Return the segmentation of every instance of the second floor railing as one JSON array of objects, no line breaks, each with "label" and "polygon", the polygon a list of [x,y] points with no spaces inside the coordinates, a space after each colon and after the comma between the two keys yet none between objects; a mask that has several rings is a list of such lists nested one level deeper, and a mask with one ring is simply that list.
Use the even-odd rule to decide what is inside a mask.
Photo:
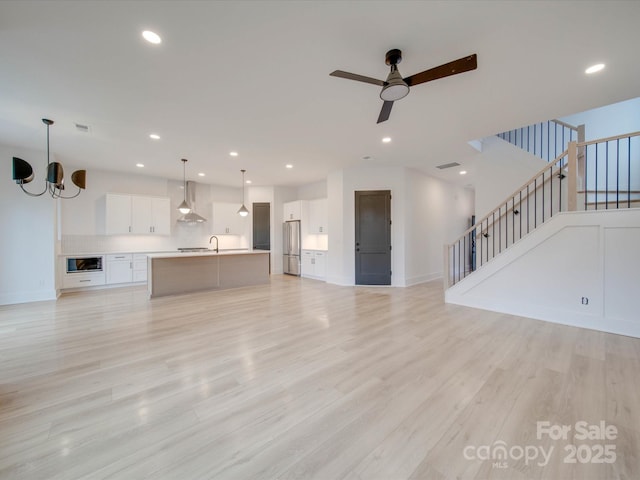
[{"label": "second floor railing", "polygon": [[560,120],[555,119],[511,130],[497,134],[498,137],[548,162],[558,157],[559,154],[567,149],[568,143],[572,141],[584,142],[585,138],[585,129],[584,125],[574,126]]},{"label": "second floor railing", "polygon": [[568,148],[515,191],[493,210],[478,221],[451,244],[445,246],[445,287],[452,286],[479,268],[558,213],[565,211],[628,208],[640,207],[640,131],[628,134],[586,142],[570,141]]}]

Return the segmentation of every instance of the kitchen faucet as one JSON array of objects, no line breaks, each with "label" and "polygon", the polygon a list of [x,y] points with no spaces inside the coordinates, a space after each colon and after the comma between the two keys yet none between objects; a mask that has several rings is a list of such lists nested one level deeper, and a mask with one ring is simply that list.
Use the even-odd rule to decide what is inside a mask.
[{"label": "kitchen faucet", "polygon": [[213,238],[217,239],[216,240],[216,245],[215,252],[218,253],[219,253],[219,249],[218,247],[219,245],[218,241],[218,237],[214,235],[212,235],[209,240],[210,245]]}]

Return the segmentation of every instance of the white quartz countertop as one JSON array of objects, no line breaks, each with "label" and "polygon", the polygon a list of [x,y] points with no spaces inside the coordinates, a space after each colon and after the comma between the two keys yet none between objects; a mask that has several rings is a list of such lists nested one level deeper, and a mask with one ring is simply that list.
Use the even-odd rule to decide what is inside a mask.
[{"label": "white quartz countertop", "polygon": [[169,252],[148,254],[148,258],[154,259],[155,258],[181,258],[197,256],[197,257],[204,256],[212,256],[245,255],[267,254],[271,251],[263,250],[224,250],[216,253],[215,250],[207,250],[209,251],[183,252]]}]

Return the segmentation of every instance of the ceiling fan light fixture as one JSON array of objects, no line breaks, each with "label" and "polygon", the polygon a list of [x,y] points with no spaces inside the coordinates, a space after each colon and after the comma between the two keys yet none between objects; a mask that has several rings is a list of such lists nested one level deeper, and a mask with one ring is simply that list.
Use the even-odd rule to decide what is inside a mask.
[{"label": "ceiling fan light fixture", "polygon": [[405,97],[409,92],[409,87],[402,78],[395,65],[393,65],[390,73],[380,94],[380,98],[385,101],[396,101]]}]

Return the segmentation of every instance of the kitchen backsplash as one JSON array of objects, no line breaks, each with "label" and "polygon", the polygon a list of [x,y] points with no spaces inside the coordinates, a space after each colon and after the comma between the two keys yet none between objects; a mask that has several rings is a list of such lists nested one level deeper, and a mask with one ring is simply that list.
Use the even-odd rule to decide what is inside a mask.
[{"label": "kitchen backsplash", "polygon": [[[105,253],[126,252],[148,252],[173,251],[181,247],[208,247],[210,235],[201,229],[191,227],[177,228],[173,235],[169,236],[153,235],[61,235],[61,254]],[[217,235],[220,249],[249,248],[246,236],[230,235]]]}]

